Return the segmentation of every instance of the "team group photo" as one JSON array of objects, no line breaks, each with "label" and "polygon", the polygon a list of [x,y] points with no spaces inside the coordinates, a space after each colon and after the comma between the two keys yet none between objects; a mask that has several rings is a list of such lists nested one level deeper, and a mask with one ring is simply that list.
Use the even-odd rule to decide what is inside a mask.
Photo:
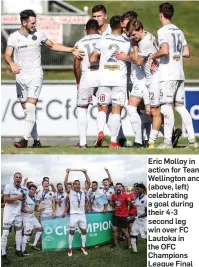
[{"label": "team group photo", "polygon": [[[182,6],[172,3],[163,3],[157,2],[155,13],[157,17],[150,17],[158,22],[154,30],[145,23],[146,16],[139,14],[140,2],[137,11],[136,6],[122,13],[118,10],[112,17],[105,5],[99,4],[93,5],[91,9],[85,6],[89,12],[82,30],[83,36],[80,40],[76,34],[73,43],[70,47],[63,44],[53,42],[48,36],[48,32],[38,29],[37,23],[41,24],[39,14],[32,9],[24,9],[17,15],[20,22],[19,28],[8,36],[3,57],[8,70],[16,76],[15,95],[19,103],[14,105],[11,116],[9,112],[8,102],[3,113],[3,120],[6,115],[10,115],[3,127],[5,131],[5,152],[20,153],[20,148],[35,153],[41,153],[29,148],[41,148],[42,153],[53,153],[53,146],[60,144],[66,147],[57,149],[66,153],[83,153],[78,151],[84,147],[84,153],[98,153],[104,147],[106,152],[116,148],[127,148],[128,153],[156,153],[158,148],[159,153],[198,153],[198,142],[197,135],[198,131],[197,100],[198,94],[197,87],[189,90],[195,94],[190,99],[196,104],[190,107],[186,85],[186,74],[183,65],[191,60],[193,51],[189,44],[192,40],[185,35],[188,30],[178,27],[178,9],[181,13]],[[43,71],[42,62],[42,56],[46,50],[53,51],[51,55],[62,54],[69,54],[73,56],[72,62],[75,85],[67,86],[67,96],[72,98],[75,94],[73,120],[58,123],[62,116],[52,116],[60,113],[59,108],[60,101],[57,99],[47,104],[46,111],[52,122],[46,121],[43,115],[40,122],[40,93],[42,98],[42,82],[46,87],[43,77],[49,69]],[[19,125],[15,131],[8,132],[13,114]],[[60,95],[64,89],[64,85],[62,90],[53,90],[54,97],[62,99]],[[65,118],[69,119],[68,109],[70,105],[67,100],[67,114]],[[126,153],[125,150],[118,149],[118,153]],[[172,148],[186,148],[178,151]],[[14,114],[16,108],[19,114]],[[47,88],[43,90],[47,93]],[[59,136],[63,137],[59,141]],[[53,91],[49,89],[49,93]]]},{"label": "team group photo", "polygon": [[[121,159],[117,156],[95,156],[94,161],[92,156],[87,156],[82,161],[81,156],[48,156],[44,159],[40,156],[33,156],[32,160],[28,161],[25,156],[4,156],[2,162],[2,197],[1,201],[2,215],[2,241],[1,246],[3,263],[10,265],[24,263],[40,257],[56,257],[60,251],[64,263],[77,261],[77,257],[81,257],[80,261],[85,261],[85,256],[91,257],[100,257],[100,253],[106,253],[107,260],[110,260],[110,266],[120,266],[109,257],[113,254],[133,260],[143,266],[146,260],[147,232],[147,205],[146,172],[146,158],[135,157],[133,161],[125,157]],[[12,174],[12,170],[17,166],[19,171]],[[80,161],[78,165],[74,162],[74,158]],[[131,169],[131,163],[136,166]],[[65,168],[68,164],[72,168]],[[9,159],[9,168],[6,163]],[[53,167],[48,167],[50,162]],[[115,163],[118,167],[114,168]]]}]

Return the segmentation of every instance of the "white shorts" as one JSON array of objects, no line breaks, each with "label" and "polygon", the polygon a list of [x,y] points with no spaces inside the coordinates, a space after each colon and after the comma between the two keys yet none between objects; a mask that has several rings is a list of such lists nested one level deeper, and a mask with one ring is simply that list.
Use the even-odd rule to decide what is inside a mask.
[{"label": "white shorts", "polygon": [[50,212],[44,212],[40,213],[40,214],[39,217],[40,215],[40,220],[48,219],[52,219],[52,211]]},{"label": "white shorts", "polygon": [[145,79],[141,80],[136,80],[134,84],[133,85],[132,90],[130,96],[133,97],[140,99],[143,99],[145,105],[149,105],[150,103],[149,97],[149,93],[145,83]]},{"label": "white shorts", "polygon": [[150,107],[159,107],[160,105],[160,84],[158,83],[151,83],[147,85],[146,84],[149,94]]},{"label": "white shorts", "polygon": [[126,98],[127,87],[115,86],[100,86],[98,90],[98,104],[102,106],[107,106],[112,104],[114,106],[124,106]]},{"label": "white shorts", "polygon": [[143,239],[145,239],[148,237],[146,236],[147,230],[147,220],[136,219],[133,224],[131,230],[131,234],[134,236],[138,236],[140,234]]},{"label": "white shorts", "polygon": [[70,229],[71,231],[75,231],[77,228],[78,227],[84,230],[87,228],[87,222],[85,214],[71,214],[70,217]]},{"label": "white shorts", "polygon": [[43,78],[41,77],[33,77],[35,78],[28,79],[23,78],[19,79],[16,81],[17,97],[19,102],[22,103],[26,102],[26,101],[28,97],[36,99],[38,99],[41,91]]},{"label": "white shorts", "polygon": [[24,232],[25,235],[30,235],[33,229],[37,228],[41,228],[41,224],[39,222],[36,218],[37,217],[33,218],[30,222],[30,220],[27,221],[27,220],[23,218],[23,222]]},{"label": "white shorts", "polygon": [[90,105],[88,104],[93,104],[93,98],[94,92],[96,95],[97,87],[83,88],[82,88],[80,83],[80,87],[77,93],[77,107],[86,106]]},{"label": "white shorts", "polygon": [[164,81],[160,82],[160,103],[163,104],[171,104],[175,103],[184,104],[184,81],[180,80],[176,81]]},{"label": "white shorts", "polygon": [[4,229],[8,229],[13,225],[18,228],[21,228],[22,226],[22,215],[17,215],[13,214],[10,210],[6,209],[4,209],[3,220],[3,227]]}]

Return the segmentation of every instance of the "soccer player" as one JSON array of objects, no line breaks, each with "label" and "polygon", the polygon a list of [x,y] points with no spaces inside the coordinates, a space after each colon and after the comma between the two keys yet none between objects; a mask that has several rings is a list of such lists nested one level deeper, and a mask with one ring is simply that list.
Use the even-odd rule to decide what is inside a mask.
[{"label": "soccer player", "polygon": [[149,139],[148,148],[154,148],[155,144],[162,122],[161,114],[160,109],[160,99],[159,78],[159,74],[158,69],[156,72],[152,73],[150,69],[150,55],[154,53],[158,50],[158,46],[157,46],[155,37],[150,33],[145,31],[142,22],[138,20],[135,20],[128,23],[128,31],[131,35],[134,41],[138,44],[134,46],[133,54],[132,52],[131,56],[137,65],[143,66],[146,78],[145,84],[146,84],[149,93],[150,107],[150,111],[152,118],[152,127]]},{"label": "soccer player", "polygon": [[41,224],[40,224],[35,216],[35,211],[41,212],[44,209],[39,209],[37,205],[35,195],[37,187],[33,184],[30,184],[28,190],[29,190],[27,195],[23,201],[22,202],[22,211],[23,225],[24,231],[22,241],[22,253],[24,256],[29,255],[29,254],[26,249],[26,245],[28,241],[29,240],[33,229],[35,229],[36,233],[34,241],[32,248],[38,251],[42,250],[36,246],[40,238],[42,233],[42,229]]},{"label": "soccer player", "polygon": [[109,178],[105,178],[102,180],[103,188],[102,188],[105,195],[106,195],[108,202],[108,211],[112,211],[113,209],[111,205],[111,202],[112,196],[115,192],[113,186],[113,182],[109,171],[108,168],[104,168],[106,173],[107,173],[108,177]]},{"label": "soccer player", "polygon": [[45,218],[55,218],[56,216],[55,203],[54,196],[54,192],[49,189],[49,182],[46,180],[45,179],[42,183],[43,187],[43,190],[38,192],[36,196],[38,207],[39,205],[40,213],[40,221]]},{"label": "soccer player", "polygon": [[2,259],[5,264],[8,264],[8,260],[6,252],[7,240],[9,234],[9,230],[12,225],[14,225],[16,232],[15,236],[16,246],[16,253],[20,258],[22,255],[21,251],[22,235],[22,216],[21,212],[22,202],[27,192],[25,188],[21,186],[22,180],[22,174],[18,172],[16,172],[13,179],[13,183],[5,185],[4,192],[3,191],[5,206],[3,216],[3,230],[1,243],[2,255]]},{"label": "soccer player", "polygon": [[117,141],[117,139],[121,123],[121,115],[122,107],[124,106],[126,97],[127,77],[127,68],[125,62],[116,59],[112,54],[122,51],[129,55],[131,46],[130,42],[124,39],[122,35],[122,29],[120,23],[120,16],[115,16],[110,19],[110,24],[112,31],[111,35],[106,35],[99,43],[96,47],[95,51],[91,54],[90,59],[90,63],[96,62],[100,58],[100,73],[98,95],[98,100],[101,110],[98,115],[98,126],[99,134],[101,131],[103,135],[106,118],[106,114],[108,110],[108,106],[112,103],[112,112],[110,125],[111,135],[111,141],[109,147],[112,148],[119,148],[120,146]]},{"label": "soccer player", "polygon": [[172,148],[172,135],[174,124],[174,120],[173,105],[178,113],[181,117],[186,130],[188,134],[189,146],[187,147],[198,148],[198,145],[195,138],[192,120],[190,115],[184,105],[184,82],[185,78],[183,68],[183,56],[188,58],[190,54],[184,34],[176,25],[172,24],[171,20],[173,16],[174,12],[174,8],[172,4],[168,3],[164,3],[159,6],[159,17],[162,28],[159,29],[157,33],[158,35],[158,42],[160,47],[159,51],[152,54],[150,62],[151,68],[154,71],[152,67],[154,60],[160,59],[159,69],[160,73],[160,93],[161,111],[164,117],[164,142],[157,147],[162,148]]},{"label": "soccer player", "polygon": [[59,216],[59,217],[63,217],[64,218],[67,214],[67,210],[68,212],[69,207],[68,203],[66,199],[67,198],[67,194],[68,193],[64,192],[63,188],[63,184],[59,183],[57,185],[57,191],[58,192],[54,193],[55,206],[56,212],[56,217]]},{"label": "soccer player", "polygon": [[[41,147],[37,131],[36,120],[36,104],[38,100],[42,86],[43,72],[41,65],[41,45],[44,45],[53,51],[74,53],[72,54],[78,57],[82,57],[84,53],[75,48],[66,47],[61,44],[57,44],[48,39],[45,33],[36,29],[36,15],[34,11],[29,9],[27,10],[23,10],[20,14],[21,28],[8,36],[7,46],[4,57],[7,64],[9,64],[12,71],[16,76],[17,97],[24,111],[25,117],[24,137],[18,142],[14,142],[14,146],[18,148],[26,148],[28,145],[28,139],[31,134],[35,142],[34,143],[33,147]],[[11,58],[14,51],[14,59]]]},{"label": "soccer player", "polygon": [[108,201],[106,196],[103,191],[98,188],[98,183],[95,181],[93,181],[91,186],[91,190],[89,190],[88,195],[87,193],[89,204],[90,210],[93,212],[104,212],[104,213],[108,212],[108,207],[107,209],[108,203]]},{"label": "soccer player", "polygon": [[[48,177],[43,177],[42,183],[44,181],[48,181],[49,183],[49,189],[55,193],[56,191],[56,190],[53,184],[51,183],[50,182],[50,178]],[[43,184],[42,184],[38,186],[36,191],[36,195],[39,191],[43,191]]]},{"label": "soccer player", "polygon": [[112,218],[112,222],[113,232],[114,242],[111,247],[117,247],[118,245],[118,231],[121,227],[122,233],[123,233],[125,237],[129,248],[130,248],[130,237],[127,230],[128,226],[127,223],[127,219],[129,211],[128,210],[128,206],[131,200],[131,199],[127,193],[123,193],[122,190],[122,185],[121,183],[117,183],[116,186],[116,192],[112,197],[112,203],[114,210],[114,214]]},{"label": "soccer player", "polygon": [[134,252],[137,253],[137,240],[139,233],[143,239],[147,240],[146,234],[147,230],[147,195],[143,192],[145,192],[146,188],[143,184],[137,184],[136,188],[137,190],[138,196],[136,197],[134,205],[135,205],[137,213],[136,217],[131,229],[131,244]]},{"label": "soccer player", "polygon": [[106,8],[102,5],[97,5],[92,8],[92,18],[98,22],[99,28],[99,35],[100,33],[103,37],[104,36],[111,33],[111,29],[110,24],[109,25],[106,21],[107,17],[107,13]]},{"label": "soccer player", "polygon": [[[86,249],[86,233],[87,223],[85,214],[85,210],[87,205],[86,193],[81,189],[79,180],[75,180],[73,183],[73,187],[71,188],[67,186],[68,184],[68,179],[70,171],[70,169],[66,169],[66,175],[64,183],[67,189],[68,197],[70,205],[70,230],[68,239],[69,247],[68,252],[68,256],[72,257],[72,244],[76,228],[79,227],[79,228],[81,232],[81,238],[82,242],[81,251],[85,254],[83,255],[88,255],[88,253]],[[87,170],[84,170],[83,172],[87,181],[85,189],[87,191],[89,190],[91,183],[90,179],[87,173]]]},{"label": "soccer player", "polygon": [[89,62],[89,56],[93,51],[96,45],[99,41],[101,37],[98,33],[99,29],[98,21],[92,19],[87,22],[86,26],[86,30],[87,36],[84,37],[75,44],[77,48],[85,51],[85,55],[82,60],[76,57],[74,59],[74,72],[76,80],[78,93],[77,96],[77,122],[80,139],[79,143],[75,146],[78,148],[87,148],[86,136],[87,126],[88,125],[87,118],[87,112],[89,104],[92,104],[92,100],[94,91],[98,89],[99,66],[99,62],[95,62],[91,64]]}]

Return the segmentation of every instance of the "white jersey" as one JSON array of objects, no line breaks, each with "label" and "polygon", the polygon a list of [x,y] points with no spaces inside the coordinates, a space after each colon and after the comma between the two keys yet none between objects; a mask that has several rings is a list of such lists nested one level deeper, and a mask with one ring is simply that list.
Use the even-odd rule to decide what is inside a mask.
[{"label": "white jersey", "polygon": [[61,204],[56,203],[56,216],[60,216],[64,213],[66,206],[66,200],[67,194],[68,193],[64,192],[61,194],[60,195],[57,191],[55,194],[54,192],[54,199],[56,200],[61,199]]},{"label": "white jersey", "polygon": [[53,192],[49,190],[50,191],[45,192],[43,191],[39,191],[37,195],[36,194],[36,198],[38,202],[39,207],[41,208],[45,208],[45,210],[41,212],[41,214],[46,213],[52,213],[52,205],[54,197],[54,193]]},{"label": "white jersey", "polygon": [[[147,208],[147,196],[143,194],[140,198],[139,196],[135,199],[135,203],[137,214],[137,216],[141,215],[145,213],[145,209]],[[140,219],[144,219],[147,217],[142,217],[144,218],[138,218]]]},{"label": "white jersey", "polygon": [[78,49],[82,50],[85,52],[85,56],[84,56],[82,61],[81,62],[81,70],[82,72],[81,79],[80,83],[85,84],[86,84],[87,87],[98,87],[98,80],[97,82],[99,75],[99,61],[93,63],[89,63],[89,58],[91,54],[95,48],[96,44],[98,43],[101,38],[101,35],[97,34],[90,34],[92,35],[88,35],[79,40],[75,45]]},{"label": "white jersey", "polygon": [[17,79],[25,76],[42,76],[43,74],[42,68],[41,65],[41,45],[48,40],[44,32],[37,30],[33,33],[27,35],[29,36],[22,35],[19,30],[18,30],[13,33],[9,35],[7,42],[7,47],[13,47],[14,51],[14,62],[18,65],[19,65],[21,69],[19,74],[15,74]]},{"label": "white jersey", "polygon": [[159,70],[158,70],[154,73],[151,72],[150,68],[150,64],[149,59],[150,61],[150,55],[156,53],[158,50],[158,46],[155,38],[151,33],[147,32],[146,31],[143,39],[139,41],[138,46],[138,57],[144,58],[145,62],[144,63],[144,70],[146,77],[146,84],[154,83],[158,83],[159,81]]},{"label": "white jersey", "polygon": [[100,36],[105,36],[109,34],[111,34],[112,30],[109,23],[108,25],[107,23],[107,26],[104,32],[100,33],[102,35]]},{"label": "white jersey", "polygon": [[115,53],[123,52],[129,55],[131,50],[131,46],[130,42],[121,35],[117,35],[109,34],[102,38],[96,47],[95,51],[97,51],[100,55],[100,76],[99,85],[102,86],[127,86],[127,67],[126,62],[125,62],[121,60],[117,60],[113,55]]},{"label": "white jersey", "polygon": [[88,199],[92,204],[92,211],[95,212],[103,212],[104,208],[104,204],[108,204],[108,200],[107,203],[105,203],[104,199],[105,201],[104,196],[106,199],[106,196],[104,192],[103,191],[103,190],[98,189],[95,191],[90,190],[88,193]]},{"label": "white jersey", "polygon": [[158,30],[157,35],[158,33],[158,40],[160,48],[162,44],[167,43],[169,46],[169,55],[161,57],[160,60],[160,81],[161,81],[184,80],[185,78],[183,68],[183,49],[187,44],[186,40],[183,33],[178,27],[173,24],[167,24]]},{"label": "white jersey", "polygon": [[[103,191],[106,195],[107,196],[107,200],[110,201],[112,198],[112,196],[115,192],[113,188],[109,187],[108,189],[103,189]],[[108,211],[112,211],[113,209],[111,205],[109,203],[108,205]]]},{"label": "white jersey", "polygon": [[[25,200],[23,200],[22,204],[22,208],[25,209],[25,208],[30,209],[35,211],[36,204],[36,200],[34,196],[33,197],[28,194]],[[34,212],[32,213],[26,213],[22,212],[23,218],[26,221],[30,221],[34,219],[35,217]]]},{"label": "white jersey", "polygon": [[78,192],[75,191],[71,189],[70,192],[69,196],[70,204],[70,214],[85,214],[85,205],[86,197],[85,193],[82,189]]}]

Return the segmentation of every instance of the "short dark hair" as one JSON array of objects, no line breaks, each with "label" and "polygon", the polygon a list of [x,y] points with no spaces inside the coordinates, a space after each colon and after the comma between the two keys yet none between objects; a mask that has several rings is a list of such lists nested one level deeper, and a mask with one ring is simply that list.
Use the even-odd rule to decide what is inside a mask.
[{"label": "short dark hair", "polygon": [[74,180],[73,185],[75,182],[79,182],[80,184],[80,180]]},{"label": "short dark hair", "polygon": [[15,174],[14,172],[14,178],[15,176],[16,175],[18,174],[21,175],[22,178],[22,174],[20,172],[16,172]]},{"label": "short dark hair", "polygon": [[98,31],[99,29],[99,25],[97,21],[93,19],[91,19],[87,22],[86,26],[86,30],[94,30]]},{"label": "short dark hair", "polygon": [[117,15],[118,16],[115,16],[111,17],[110,22],[110,26],[112,30],[116,29],[121,28],[120,21],[120,19],[121,17]]},{"label": "short dark hair", "polygon": [[139,20],[133,20],[135,19],[131,20],[128,22],[126,29],[128,33],[129,31],[129,33],[135,30],[135,31],[139,31],[140,29],[144,29],[144,27],[141,21]]},{"label": "short dark hair", "polygon": [[22,21],[26,20],[30,17],[35,17],[36,19],[36,14],[33,10],[29,9],[27,9],[20,12],[20,20],[22,24]]},{"label": "short dark hair", "polygon": [[31,181],[27,182],[26,187],[27,185],[27,189],[31,184],[35,184]]},{"label": "short dark hair", "polygon": [[116,187],[117,185],[121,185],[123,188],[123,184],[121,183],[116,183]]},{"label": "short dark hair", "polygon": [[96,181],[92,181],[92,184],[94,184],[94,183],[98,185],[98,182]]},{"label": "short dark hair", "polygon": [[59,185],[62,185],[62,183],[57,183],[57,189]]},{"label": "short dark hair", "polygon": [[136,188],[140,188],[144,190],[146,190],[146,188],[144,184],[142,183],[139,184],[138,185],[137,183]]},{"label": "short dark hair", "polygon": [[159,13],[162,13],[166,19],[170,19],[169,20],[173,17],[174,13],[174,8],[172,4],[168,3],[162,3],[159,7]]},{"label": "short dark hair", "polygon": [[106,14],[107,13],[106,8],[102,5],[97,5],[92,8],[92,13],[98,12],[101,11]]},{"label": "short dark hair", "polygon": [[46,180],[50,180],[50,178],[48,177],[43,177],[43,181]]},{"label": "short dark hair", "polygon": [[44,182],[48,182],[49,185],[49,181],[47,180],[43,180],[42,183],[43,186]]},{"label": "short dark hair", "polygon": [[104,178],[102,181],[102,182],[107,181],[109,182],[109,179],[108,178]]},{"label": "short dark hair", "polygon": [[138,13],[134,11],[127,11],[129,12],[125,12],[121,17],[121,22],[122,22],[127,19],[129,20],[133,19],[137,19],[138,15]]},{"label": "short dark hair", "polygon": [[35,184],[30,184],[28,187],[29,190],[32,188],[38,189],[37,188]]}]

